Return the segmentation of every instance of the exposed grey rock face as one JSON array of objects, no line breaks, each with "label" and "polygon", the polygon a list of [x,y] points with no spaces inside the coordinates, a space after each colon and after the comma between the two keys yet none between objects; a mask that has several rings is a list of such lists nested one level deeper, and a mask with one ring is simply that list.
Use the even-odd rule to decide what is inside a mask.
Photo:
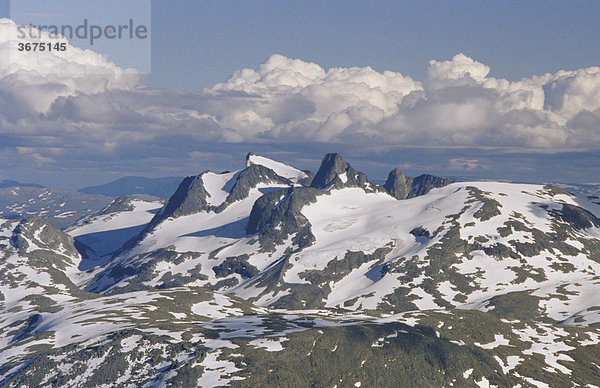
[{"label": "exposed grey rock face", "polygon": [[411,190],[409,194],[408,198],[410,198],[422,195],[427,194],[431,189],[445,186],[454,182],[454,179],[446,178],[427,174],[423,174],[413,179],[411,186]]},{"label": "exposed grey rock face", "polygon": [[346,187],[359,187],[364,189],[369,192],[383,191],[379,185],[369,182],[367,175],[356,170],[337,153],[330,153],[325,155],[318,171],[312,181],[310,187],[322,190],[334,189],[338,189]]},{"label": "exposed grey rock face", "polygon": [[399,169],[395,169],[390,172],[386,181],[383,187],[394,197],[397,199],[407,199],[410,192],[410,188],[412,180],[411,178],[407,178]]},{"label": "exposed grey rock face", "polygon": [[594,227],[600,227],[600,220],[593,214],[589,211],[580,207],[568,204],[563,204],[561,210],[554,213],[560,219],[566,223],[570,225],[575,229],[579,230]]},{"label": "exposed grey rock face", "polygon": [[295,241],[301,247],[309,244],[315,239],[310,230],[310,224],[301,211],[305,205],[315,202],[318,195],[324,195],[322,191],[317,189],[300,187],[276,191],[264,195],[254,203],[246,230],[248,234],[258,233],[262,248],[269,250],[273,249],[275,245],[280,244],[289,236],[296,234]]},{"label": "exposed grey rock face", "polygon": [[250,235],[257,233],[260,230],[265,228],[270,222],[271,214],[273,210],[280,202],[286,194],[286,190],[278,190],[266,194],[260,197],[253,205],[246,228],[246,233]]},{"label": "exposed grey rock face", "polygon": [[14,299],[11,290],[18,288],[20,283],[32,291],[24,294],[26,300],[33,305],[38,307],[40,312],[49,311],[56,311],[61,309],[58,303],[49,298],[50,295],[59,295],[66,300],[70,298],[86,296],[72,283],[66,272],[73,269],[81,258],[72,237],[54,227],[45,220],[39,217],[32,217],[16,223],[10,221],[1,225],[13,230],[9,238],[0,238],[0,304],[2,309],[2,301]]},{"label": "exposed grey rock face", "polygon": [[74,244],[74,239],[67,234],[55,228],[47,221],[40,217],[36,216],[21,221],[14,230],[11,239],[11,244],[19,251],[23,252],[35,249],[42,249],[50,251],[57,251],[70,256],[75,257],[80,256]]},{"label": "exposed grey rock face", "polygon": [[351,167],[338,153],[328,153],[323,159],[319,169],[311,183],[311,187],[320,189],[324,189],[336,184],[337,183],[343,185],[339,177],[340,174],[346,173]]},{"label": "exposed grey rock face", "polygon": [[197,213],[204,210],[208,210],[209,207],[206,199],[208,194],[202,183],[201,175],[195,176],[188,176],[183,180],[173,195],[169,199],[162,211],[157,214],[150,224],[156,224],[162,220],[170,217],[174,218]]},{"label": "exposed grey rock face", "polygon": [[309,186],[322,190],[330,188],[339,188],[353,186],[363,187],[368,181],[367,176],[362,173],[357,171],[345,161],[340,154],[333,153],[325,155],[317,173]]},{"label": "exposed grey rock face", "polygon": [[132,202],[133,202],[134,198],[129,196],[119,196],[112,201],[108,206],[96,214],[101,215],[106,215],[114,213],[126,211],[130,211],[134,210],[134,206]]},{"label": "exposed grey rock face", "polygon": [[228,257],[224,262],[217,266],[213,266],[213,270],[217,278],[223,278],[235,273],[239,274],[243,279],[251,278],[259,274],[259,270],[255,267],[251,265],[247,262],[249,255],[245,254],[238,257]]},{"label": "exposed grey rock face", "polygon": [[228,196],[224,203],[218,206],[215,210],[218,213],[224,210],[230,204],[248,197],[250,190],[261,183],[269,184],[292,185],[292,182],[278,175],[272,170],[264,166],[254,164],[249,166],[239,174]]},{"label": "exposed grey rock face", "polygon": [[398,169],[395,169],[390,172],[386,181],[383,187],[394,197],[397,199],[405,199],[423,195],[428,193],[432,188],[442,187],[454,182],[452,179],[425,174],[419,176],[415,178],[407,177]]}]

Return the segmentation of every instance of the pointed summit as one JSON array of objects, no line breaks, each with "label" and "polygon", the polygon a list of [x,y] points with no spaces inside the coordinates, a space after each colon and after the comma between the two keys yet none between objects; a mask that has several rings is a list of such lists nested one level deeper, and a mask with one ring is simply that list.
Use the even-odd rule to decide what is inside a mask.
[{"label": "pointed summit", "polygon": [[248,153],[245,162],[246,168],[241,171],[217,173],[210,171],[205,171],[199,175],[186,177],[179,186],[175,193],[171,196],[163,209],[150,224],[154,224],[169,217],[175,218],[205,211],[214,211],[219,213],[232,203],[246,198],[252,189],[260,185],[269,186],[288,186],[310,177],[307,173],[293,167],[253,153]]},{"label": "pointed summit", "polygon": [[252,152],[248,152],[246,156],[246,164],[245,162],[246,167],[248,167],[252,164],[255,164],[252,161],[252,159],[259,155]]},{"label": "pointed summit", "polygon": [[292,182],[278,174],[272,169],[260,164],[250,164],[247,168],[243,170],[236,176],[226,199],[222,204],[215,209],[216,212],[220,212],[226,208],[231,203],[247,198],[251,190],[261,185],[265,187],[273,187],[290,186]]},{"label": "pointed summit", "polygon": [[358,187],[372,191],[377,187],[369,182],[367,176],[363,173],[356,170],[348,163],[343,158],[339,153],[328,153],[323,159],[319,169],[312,182],[310,187],[326,190],[333,188],[339,189],[345,187]]},{"label": "pointed summit", "polygon": [[273,171],[278,175],[295,183],[299,183],[304,184],[306,180],[311,178],[312,173],[308,171],[304,171],[287,164],[273,160],[269,158],[255,154],[251,152],[246,155],[246,167],[249,167],[253,165],[258,165],[263,166]]},{"label": "pointed summit", "polygon": [[383,187],[394,197],[397,199],[404,199],[408,197],[410,190],[410,184],[409,180],[413,181],[411,178],[407,178],[400,170],[396,168],[390,172],[386,181]]},{"label": "pointed summit", "polygon": [[189,176],[184,179],[179,186],[176,191],[169,199],[167,203],[151,223],[171,217],[178,217],[193,214],[208,209],[208,205],[207,198],[209,194],[204,187],[203,182],[201,178],[202,174],[195,176]]},{"label": "pointed summit", "polygon": [[343,182],[343,177],[351,167],[342,157],[342,156],[336,153],[327,153],[324,157],[318,171],[312,181],[311,187],[322,189],[326,188],[331,185],[336,183],[336,180]]},{"label": "pointed summit", "polygon": [[[213,212],[217,214],[223,212],[233,203],[250,199],[249,207],[250,209],[256,197],[265,191],[276,190],[293,186],[297,183],[283,176],[285,172],[302,179],[310,178],[307,174],[290,166],[250,153],[246,157],[246,168],[240,171],[216,173],[208,170],[196,176],[188,176],[181,183],[176,191],[169,199],[165,205],[153,218],[139,234],[124,244],[115,254],[117,256],[133,248],[144,240],[159,224],[168,219],[197,214]],[[272,168],[279,168],[279,173]]]}]

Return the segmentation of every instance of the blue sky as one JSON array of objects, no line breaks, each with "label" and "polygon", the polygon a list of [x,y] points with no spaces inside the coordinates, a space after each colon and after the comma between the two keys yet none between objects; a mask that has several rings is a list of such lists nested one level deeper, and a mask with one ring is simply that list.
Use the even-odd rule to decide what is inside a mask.
[{"label": "blue sky", "polygon": [[[63,25],[71,26],[73,30],[68,38],[72,44],[82,48],[91,49],[106,55],[120,66],[134,68],[140,73],[151,74],[151,30],[151,1],[141,1],[106,0],[98,1],[64,0],[45,1],[32,0],[13,0],[10,4],[10,18],[18,24],[38,26],[57,26],[59,32]],[[115,26],[115,38],[111,39],[93,39],[90,30],[85,34],[85,38],[77,38],[76,29],[84,23],[102,29],[108,26]],[[141,25],[146,31],[141,35],[145,39],[127,39],[130,17],[134,29]],[[125,26],[121,31],[123,39],[116,39],[118,25]]]},{"label": "blue sky", "polygon": [[[535,74],[600,65],[600,52],[598,48],[600,1],[556,1],[365,1],[343,0],[321,1],[244,1],[152,0],[152,73],[144,82],[152,87],[190,89],[205,87],[226,80],[233,72],[242,68],[255,68],[275,53],[317,63],[324,67],[370,66],[377,70],[393,70],[417,79],[425,79],[428,60],[433,59],[448,59],[458,53],[463,53],[492,67],[490,76],[515,80]],[[52,1],[22,0],[31,4],[39,4],[42,10],[52,9]],[[9,0],[0,0],[0,15],[9,16]],[[104,7],[105,15],[110,15],[110,7]],[[84,2],[97,5],[107,2]],[[136,4],[132,0],[118,3]]]},{"label": "blue sky", "polygon": [[324,67],[370,66],[379,71],[387,69],[400,72],[417,79],[424,79],[428,61],[432,59],[448,59],[460,52],[491,66],[491,76],[513,80],[532,75],[598,65],[600,61],[598,16],[600,12],[600,2],[594,1],[299,1],[182,1],[154,0],[153,5],[153,73],[148,82],[152,86],[170,88],[192,88],[208,86],[221,81],[240,68],[255,68],[274,53],[317,63]]},{"label": "blue sky", "polygon": [[[224,81],[235,71],[244,68],[255,68],[275,53],[317,63],[324,67],[370,66],[379,71],[390,70],[397,71],[417,79],[425,79],[429,59],[448,59],[458,53],[463,53],[490,66],[492,70],[490,76],[514,80],[531,75],[599,65],[600,61],[598,16],[600,12],[600,2],[596,1],[427,1],[270,1],[258,0],[244,1],[152,0],[152,73],[145,82],[152,87],[191,89],[208,86]],[[110,18],[111,12],[105,2],[83,2],[95,5],[92,13]],[[40,10],[51,10],[53,1],[23,0],[15,3],[39,4]],[[9,0],[2,0],[1,14],[7,15]],[[134,9],[137,1],[118,1]],[[82,1],[69,0],[76,4]]]},{"label": "blue sky", "polygon": [[[83,42],[71,42],[78,47],[94,49],[119,67],[75,47],[63,58],[51,56],[41,66],[37,54],[0,58],[0,166],[0,178],[75,188],[104,182],[127,175],[163,176],[196,174],[206,169],[237,169],[250,150],[305,168],[316,169],[324,152],[340,151],[354,166],[376,179],[384,179],[389,170],[398,166],[411,175],[429,173],[475,179],[485,178],[537,182],[600,182],[600,25],[600,2],[594,1],[395,1],[181,1],[153,0],[151,8],[151,53],[137,41],[121,47],[105,40],[91,47]],[[104,23],[147,16],[148,0],[92,2],[78,0],[71,13],[87,2],[89,16]],[[18,5],[50,14],[57,3],[25,0]],[[8,0],[0,0],[0,15],[9,16]],[[137,66],[141,78],[121,69]],[[0,47],[11,47],[7,40]]]}]

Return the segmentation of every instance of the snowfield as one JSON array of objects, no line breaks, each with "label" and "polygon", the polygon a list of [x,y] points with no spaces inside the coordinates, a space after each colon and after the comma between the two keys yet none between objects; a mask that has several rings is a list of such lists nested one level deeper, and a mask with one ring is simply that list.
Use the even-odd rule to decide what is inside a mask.
[{"label": "snowfield", "polygon": [[[279,367],[282,384],[294,385],[311,373],[301,360],[310,360],[322,378],[332,370],[348,367],[352,382],[336,375],[327,386],[370,385],[377,383],[367,371],[375,367],[402,373],[407,347],[444,349],[448,362],[429,371],[443,385],[513,386],[518,385],[591,384],[600,371],[600,363],[585,362],[600,355],[600,299],[600,205],[580,195],[572,195],[549,186],[490,182],[461,182],[427,188],[426,194],[399,201],[381,186],[368,182],[337,157],[332,165],[322,165],[317,176],[330,180],[317,187],[307,187],[308,172],[250,153],[244,170],[223,173],[205,172],[188,179],[169,203],[121,197],[101,211],[82,220],[61,232],[40,218],[0,221],[0,386],[51,386],[64,377],[72,386],[88,384],[154,386],[173,384],[212,386],[243,384],[259,386]],[[437,353],[426,353],[427,362],[435,362]],[[452,364],[462,356],[470,366]],[[407,354],[418,358],[421,350]]]}]

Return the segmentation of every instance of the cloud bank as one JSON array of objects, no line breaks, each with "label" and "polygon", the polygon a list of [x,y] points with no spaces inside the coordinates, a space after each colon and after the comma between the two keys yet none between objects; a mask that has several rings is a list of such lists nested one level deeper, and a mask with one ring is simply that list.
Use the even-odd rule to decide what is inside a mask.
[{"label": "cloud bank", "polygon": [[426,80],[417,81],[394,71],[379,72],[369,67],[323,68],[315,63],[274,55],[256,69],[240,69],[224,82],[203,90],[181,91],[153,90],[142,85],[134,70],[120,68],[98,53],[69,46],[66,52],[17,53],[16,25],[6,18],[0,21],[0,135],[2,142],[0,158],[15,163],[22,158],[44,163],[80,160],[147,160],[150,154],[158,161],[185,155],[192,159],[195,145],[244,143],[275,144],[298,144],[325,143],[375,147],[487,147],[491,149],[516,149],[544,152],[600,149],[600,66],[533,76],[516,81],[489,77],[490,67],[460,53],[449,60],[430,60]]}]

